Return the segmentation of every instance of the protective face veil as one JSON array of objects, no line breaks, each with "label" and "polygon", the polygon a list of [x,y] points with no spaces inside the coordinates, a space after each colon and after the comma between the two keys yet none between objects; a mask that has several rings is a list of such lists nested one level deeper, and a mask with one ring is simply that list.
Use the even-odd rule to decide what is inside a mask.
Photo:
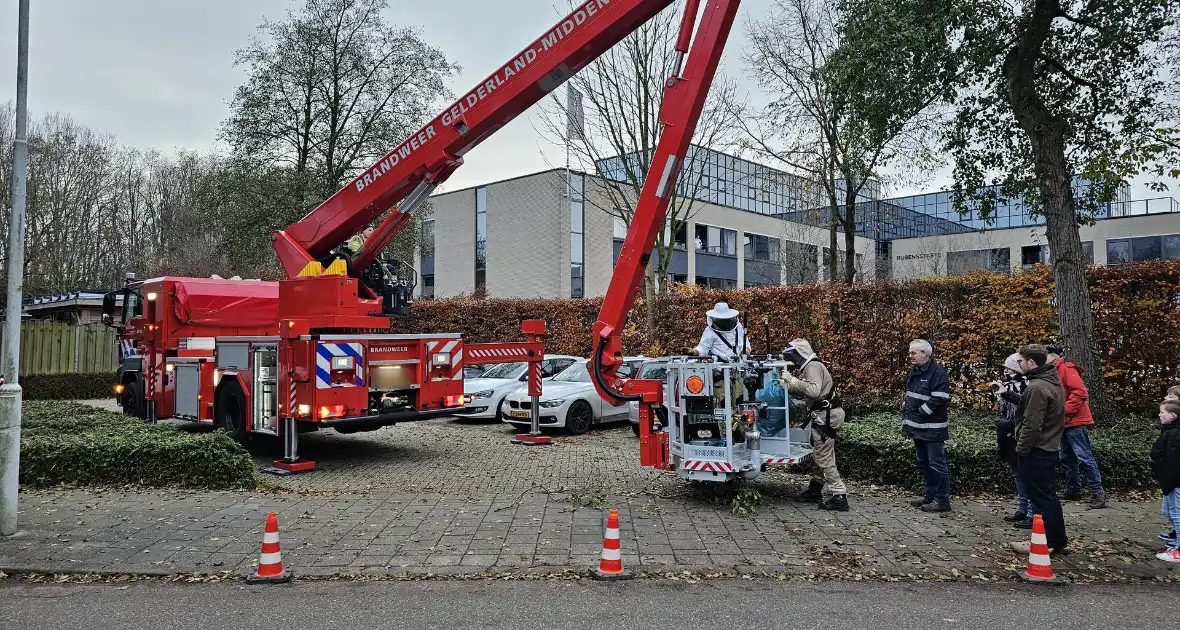
[{"label": "protective face veil", "polygon": [[737,326],[738,322],[738,318],[736,317],[722,318],[717,318],[709,317],[708,320],[710,326],[717,332],[732,332]]},{"label": "protective face veil", "polygon": [[787,347],[782,354],[783,360],[791,362],[796,366],[802,366],[807,360],[807,358],[803,356],[797,348],[793,347]]},{"label": "protective face veil", "polygon": [[740,312],[729,307],[728,303],[723,302],[719,302],[710,310],[706,312],[707,321],[710,328],[719,333],[734,331],[738,326]]}]

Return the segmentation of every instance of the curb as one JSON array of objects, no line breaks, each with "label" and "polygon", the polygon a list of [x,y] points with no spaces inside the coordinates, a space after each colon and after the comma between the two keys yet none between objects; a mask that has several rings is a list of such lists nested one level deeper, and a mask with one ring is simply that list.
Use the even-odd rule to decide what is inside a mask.
[{"label": "curb", "polygon": [[[1016,574],[1007,570],[956,575],[926,572],[883,572],[867,571],[854,578],[846,574],[811,570],[802,567],[708,566],[666,566],[633,569],[633,577],[638,580],[709,581],[732,579],[779,581],[933,583],[958,582],[981,584],[1021,584]],[[408,581],[529,580],[593,580],[593,568],[562,566],[536,566],[495,570],[457,567],[408,567],[395,570],[382,567],[349,568],[310,567],[301,570],[290,582],[348,581]],[[217,572],[89,569],[74,567],[58,567],[0,566],[0,573],[7,574],[7,578],[57,576],[94,577],[98,581],[117,577],[167,581],[199,581],[203,578],[219,581],[247,583],[247,572],[226,570]],[[1111,579],[1088,582],[1070,581],[1070,586],[1117,583],[1180,583],[1180,575],[1138,574],[1123,573]],[[1072,575],[1074,571],[1066,571],[1064,575]]]}]

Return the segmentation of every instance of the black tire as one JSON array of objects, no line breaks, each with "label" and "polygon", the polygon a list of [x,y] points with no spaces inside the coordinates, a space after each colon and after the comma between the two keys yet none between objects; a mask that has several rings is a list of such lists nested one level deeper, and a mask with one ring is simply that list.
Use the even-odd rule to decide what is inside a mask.
[{"label": "black tire", "polygon": [[143,418],[146,416],[145,409],[145,403],[142,397],[140,387],[137,379],[133,379],[130,383],[126,383],[122,397],[122,409],[124,414],[134,417]]},{"label": "black tire", "polygon": [[633,432],[636,436],[640,436],[640,425],[637,423],[631,425]]},{"label": "black tire", "polygon": [[577,401],[571,405],[566,418],[566,428],[568,432],[574,435],[578,435],[586,433],[591,427],[594,421],[592,409],[585,401]]},{"label": "black tire", "polygon": [[243,444],[247,443],[249,435],[246,429],[246,406],[245,397],[239,385],[235,383],[228,383],[220,391],[217,396],[215,426],[223,429],[237,441]]}]

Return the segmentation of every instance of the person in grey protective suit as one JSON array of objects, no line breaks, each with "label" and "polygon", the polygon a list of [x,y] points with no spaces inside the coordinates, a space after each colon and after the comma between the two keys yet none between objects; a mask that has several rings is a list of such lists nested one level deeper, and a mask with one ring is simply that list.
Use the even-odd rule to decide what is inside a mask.
[{"label": "person in grey protective suit", "polygon": [[800,496],[800,500],[816,500],[821,509],[829,510],[848,511],[847,489],[837,469],[835,450],[837,434],[845,419],[845,413],[837,396],[833,379],[828,369],[819,359],[806,339],[798,338],[791,341],[784,354],[784,359],[797,367],[798,377],[785,370],[780,380],[789,394],[805,399],[810,416],[812,435],[812,458],[815,466],[822,474],[822,480],[813,476],[807,490]]}]

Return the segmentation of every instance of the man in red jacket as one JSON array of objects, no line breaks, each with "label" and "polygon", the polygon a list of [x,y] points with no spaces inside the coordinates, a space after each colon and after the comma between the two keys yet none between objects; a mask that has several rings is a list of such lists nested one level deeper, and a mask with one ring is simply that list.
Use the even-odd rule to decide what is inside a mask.
[{"label": "man in red jacket", "polygon": [[1084,474],[1091,493],[1089,507],[1095,509],[1107,507],[1106,494],[1102,484],[1100,471],[1089,440],[1089,427],[1095,424],[1088,403],[1088,391],[1081,376],[1082,369],[1063,359],[1061,346],[1054,344],[1046,344],[1049,360],[1056,368],[1066,397],[1065,408],[1065,430],[1060,458],[1067,470],[1067,488],[1063,498],[1069,500],[1080,499],[1082,495],[1079,470]]}]

